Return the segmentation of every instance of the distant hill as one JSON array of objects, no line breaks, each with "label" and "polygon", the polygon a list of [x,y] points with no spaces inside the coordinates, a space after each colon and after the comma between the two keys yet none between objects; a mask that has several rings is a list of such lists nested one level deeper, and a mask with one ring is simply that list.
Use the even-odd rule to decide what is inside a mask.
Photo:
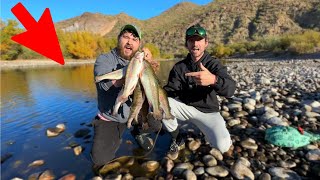
[{"label": "distant hill", "polygon": [[79,16],[56,23],[56,28],[66,31],[89,31],[107,37],[116,37],[120,29],[124,24],[133,23],[139,26],[143,31],[143,39],[145,43],[152,43],[159,47],[161,52],[172,53],[180,52],[184,47],[184,35],[186,28],[198,22],[207,29],[210,43],[224,43],[237,42],[245,40],[253,40],[254,38],[263,37],[271,35],[281,35],[287,33],[297,33],[302,32],[307,29],[320,30],[320,0],[221,0],[217,0],[203,6],[196,5],[190,2],[183,2],[169,9],[158,16],[145,20],[139,20],[124,13],[113,16],[87,12]]}]

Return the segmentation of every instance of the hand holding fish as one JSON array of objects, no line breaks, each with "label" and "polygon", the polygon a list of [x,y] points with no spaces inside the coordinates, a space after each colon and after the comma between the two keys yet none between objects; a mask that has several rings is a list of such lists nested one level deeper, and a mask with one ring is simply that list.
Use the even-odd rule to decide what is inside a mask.
[{"label": "hand holding fish", "polygon": [[211,73],[208,69],[204,67],[202,63],[199,64],[201,71],[197,72],[190,72],[185,74],[185,76],[195,77],[194,78],[194,79],[197,85],[206,86],[213,85],[215,84],[217,80],[217,76]]},{"label": "hand holding fish", "polygon": [[145,54],[144,59],[150,62],[151,59],[152,61],[152,54],[150,50],[148,48],[144,47],[143,49],[142,47],[142,50]]}]

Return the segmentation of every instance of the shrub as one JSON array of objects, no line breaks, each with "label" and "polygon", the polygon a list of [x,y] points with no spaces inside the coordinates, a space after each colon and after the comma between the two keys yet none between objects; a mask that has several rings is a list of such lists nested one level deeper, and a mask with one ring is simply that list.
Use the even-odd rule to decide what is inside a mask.
[{"label": "shrub", "polygon": [[293,42],[289,47],[289,52],[294,53],[292,54],[297,54],[312,53],[314,49],[314,45],[312,43],[304,42]]},{"label": "shrub", "polygon": [[174,55],[173,54],[169,54],[166,53],[162,54],[161,53],[161,58],[164,59],[174,59]]},{"label": "shrub", "polygon": [[243,55],[247,54],[248,52],[246,48],[241,48],[239,51],[240,54]]},{"label": "shrub", "polygon": [[219,44],[215,47],[214,47],[211,53],[214,56],[218,58],[228,57],[229,56],[233,54],[234,53],[234,49],[231,48],[227,46],[221,45],[223,44]]},{"label": "shrub", "polygon": [[1,59],[6,60],[13,60],[18,58],[18,57],[22,52],[22,46],[11,40],[11,37],[22,32],[22,29],[19,29],[18,26],[18,22],[14,20],[8,20],[8,22],[7,23],[3,23],[5,24],[3,28],[1,28],[0,33],[0,44],[1,56],[0,54]]},{"label": "shrub", "polygon": [[151,43],[147,43],[143,46],[149,49],[152,54],[153,59],[156,59],[160,57],[160,51],[158,47]]}]

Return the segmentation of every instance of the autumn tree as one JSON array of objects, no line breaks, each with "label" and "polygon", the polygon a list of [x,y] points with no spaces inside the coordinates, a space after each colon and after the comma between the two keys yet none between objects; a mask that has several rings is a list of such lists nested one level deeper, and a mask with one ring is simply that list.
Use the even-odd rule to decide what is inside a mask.
[{"label": "autumn tree", "polygon": [[149,43],[147,43],[143,46],[149,49],[152,54],[153,58],[156,59],[160,57],[160,52],[159,48],[154,45],[155,44]]},{"label": "autumn tree", "polygon": [[98,46],[97,43],[97,36],[92,34],[88,32],[76,32],[72,33],[68,33],[68,36],[66,44],[67,51],[71,54],[73,58],[77,59],[94,58],[96,55],[96,50]]},{"label": "autumn tree", "polygon": [[18,26],[18,22],[14,20],[8,20],[7,23],[4,23],[4,27],[1,28],[0,33],[0,41],[1,59],[4,60],[12,60],[17,59],[20,54],[22,53],[22,49],[21,45],[18,44],[11,40],[11,37],[22,32],[22,29],[19,29]]}]

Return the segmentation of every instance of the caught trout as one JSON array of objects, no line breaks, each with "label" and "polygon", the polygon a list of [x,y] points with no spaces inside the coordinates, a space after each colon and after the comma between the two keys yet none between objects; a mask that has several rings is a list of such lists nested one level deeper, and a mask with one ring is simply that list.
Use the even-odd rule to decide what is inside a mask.
[{"label": "caught trout", "polygon": [[116,102],[113,111],[113,115],[115,116],[118,112],[120,105],[127,101],[130,94],[131,95],[132,94],[138,82],[140,75],[141,72],[144,65],[143,61],[144,57],[144,52],[140,52],[138,51],[130,61],[126,71],[125,79],[125,83],[123,87],[116,100]]},{"label": "caught trout", "polygon": [[[157,78],[149,62],[145,61],[144,62],[144,67],[142,71],[140,79],[150,107],[151,107],[153,112],[152,113],[153,118],[157,120],[168,119],[173,119],[173,115],[170,112],[170,107],[169,105],[167,96],[165,92],[161,87]],[[163,117],[162,113],[164,110],[165,116]]]},{"label": "caught trout", "polygon": [[124,68],[108,73],[103,75],[97,76],[95,77],[95,81],[96,83],[106,79],[113,80],[118,80],[123,78],[124,77],[125,77],[128,66],[125,66]]},{"label": "caught trout", "polygon": [[174,117],[171,113],[171,110],[169,104],[167,95],[166,91],[162,88],[160,86],[159,91],[159,97],[160,105],[165,114],[163,118],[166,119],[174,119]]},{"label": "caught trout", "polygon": [[133,95],[133,102],[130,109],[130,113],[128,118],[127,127],[130,128],[131,126],[132,121],[136,121],[134,122],[138,123],[138,116],[143,104],[145,100],[145,95],[144,93],[141,85],[140,82],[138,82],[134,90]]}]

